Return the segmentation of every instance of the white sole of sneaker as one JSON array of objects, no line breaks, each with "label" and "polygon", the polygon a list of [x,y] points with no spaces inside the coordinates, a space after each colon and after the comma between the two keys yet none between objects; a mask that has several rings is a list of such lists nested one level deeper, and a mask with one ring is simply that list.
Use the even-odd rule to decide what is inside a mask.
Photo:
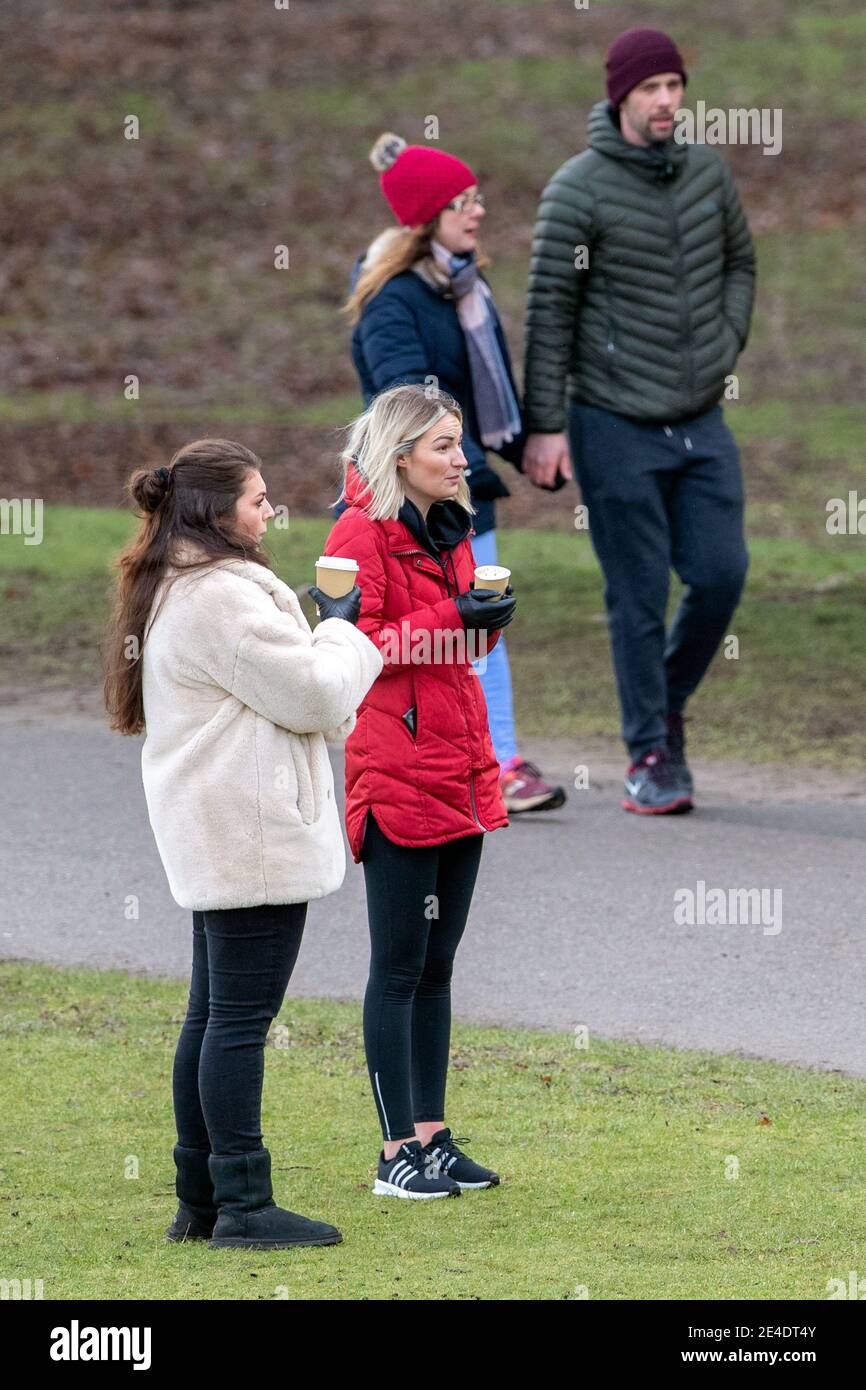
[{"label": "white sole of sneaker", "polygon": [[499,1185],[495,1183],[488,1181],[477,1183],[472,1183],[458,1182],[458,1186],[462,1189],[483,1189]]},{"label": "white sole of sneaker", "polygon": [[429,1200],[444,1197],[459,1196],[459,1192],[448,1191],[434,1192],[420,1192],[408,1191],[396,1185],[377,1178],[372,1189],[373,1195],[384,1195],[415,1200]]},{"label": "white sole of sneaker", "polygon": [[623,799],[622,804],[622,809],[629,812],[645,815],[675,814],[688,812],[693,809],[693,800],[689,797],[684,795],[676,798],[660,807],[652,807],[642,806],[630,799]]},{"label": "white sole of sneaker", "polygon": [[516,804],[507,797],[503,798],[509,815],[523,814],[535,810],[553,810],[558,809],[565,803],[565,797],[547,794],[518,800]]}]

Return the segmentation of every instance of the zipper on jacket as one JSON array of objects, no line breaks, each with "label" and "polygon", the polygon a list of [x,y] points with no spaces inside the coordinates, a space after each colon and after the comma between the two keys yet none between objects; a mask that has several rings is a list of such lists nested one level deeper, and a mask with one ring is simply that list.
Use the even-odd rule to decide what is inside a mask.
[{"label": "zipper on jacket", "polygon": [[605,369],[612,386],[617,384],[617,377],[615,357],[616,351],[616,345],[614,341],[613,324],[613,316],[608,300],[607,305],[607,338],[605,360]]},{"label": "zipper on jacket", "polygon": [[482,831],[487,831],[488,827],[484,826],[478,817],[475,798],[475,773],[473,769],[470,772],[470,793],[473,818]]},{"label": "zipper on jacket", "polygon": [[[481,831],[489,831],[489,827],[485,826],[478,817],[475,795],[475,771],[470,769],[470,796],[473,819]],[[431,559],[430,553],[422,548],[409,548],[389,552],[394,555],[426,555]],[[450,595],[450,586],[443,562],[439,563]],[[452,569],[453,567],[453,555],[452,557]],[[432,574],[433,571],[426,571]]]},{"label": "zipper on jacket", "polygon": [[446,588],[448,596],[451,597],[451,586],[447,572],[447,556],[451,552],[447,552],[445,558],[440,557],[439,562],[446,584]]},{"label": "zipper on jacket", "polygon": [[[415,548],[413,549],[396,550],[389,552],[393,555],[412,555],[416,554],[424,556],[432,560],[434,559],[430,552],[422,548]],[[439,559],[439,568],[445,580],[449,598],[451,595],[451,588],[444,561]],[[423,571],[430,574],[434,574],[437,572],[429,569]],[[423,568],[419,564],[418,568]]]},{"label": "zipper on jacket", "polygon": [[691,340],[691,317],[688,305],[688,292],[684,280],[681,240],[674,196],[672,190],[665,186],[664,190],[670,209],[672,226],[674,233],[674,252],[675,272],[677,279],[680,319],[684,340],[687,344],[687,386],[688,408],[691,408],[694,397],[694,355]]},{"label": "zipper on jacket", "polygon": [[[454,590],[455,596],[459,591],[459,585],[457,577],[453,554],[453,549],[446,553],[446,559],[450,559],[451,565],[452,578],[454,583]],[[446,586],[448,582],[446,573]],[[450,587],[448,591],[450,597]],[[443,571],[445,567],[443,562]]]}]

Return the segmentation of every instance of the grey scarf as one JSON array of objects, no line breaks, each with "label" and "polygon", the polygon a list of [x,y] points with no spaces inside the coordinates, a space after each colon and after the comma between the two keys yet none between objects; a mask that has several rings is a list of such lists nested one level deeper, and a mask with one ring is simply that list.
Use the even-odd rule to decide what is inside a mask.
[{"label": "grey scarf", "polygon": [[495,450],[515,437],[521,430],[520,409],[510,382],[495,330],[491,291],[479,273],[474,252],[455,256],[433,238],[431,245],[433,257],[417,262],[413,269],[440,294],[450,292],[457,301],[457,313],[466,341],[474,401],[482,444]]}]

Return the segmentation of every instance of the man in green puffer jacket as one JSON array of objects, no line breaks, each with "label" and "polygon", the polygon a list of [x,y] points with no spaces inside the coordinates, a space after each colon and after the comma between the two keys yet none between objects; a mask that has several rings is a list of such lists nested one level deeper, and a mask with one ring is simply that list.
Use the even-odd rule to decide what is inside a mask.
[{"label": "man in green puffer jacket", "polygon": [[[608,100],[595,104],[588,121],[589,149],[564,162],[541,195],[533,241],[526,319],[524,412],[527,434],[523,468],[535,485],[550,487],[576,475],[587,510],[591,540],[602,567],[624,740],[631,756],[623,807],[632,812],[658,814],[691,809],[693,788],[684,753],[683,708],[705,673],[736,609],[749,562],[743,533],[743,486],[737,448],[719,404],[747,338],[754,295],[754,255],[750,235],[727,164],[713,148],[679,142],[675,121],[687,78],[677,46],[660,31],[638,28],[618,36],[606,55]],[[688,588],[668,634],[664,625],[671,566]]]}]

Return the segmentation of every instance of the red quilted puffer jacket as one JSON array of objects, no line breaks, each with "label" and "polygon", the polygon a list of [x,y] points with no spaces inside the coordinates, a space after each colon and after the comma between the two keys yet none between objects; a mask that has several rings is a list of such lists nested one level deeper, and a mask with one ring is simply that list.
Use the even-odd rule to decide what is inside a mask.
[{"label": "red quilted puffer jacket", "polygon": [[[367,815],[371,807],[383,832],[399,845],[428,846],[509,825],[499,782],[499,765],[490,739],[485,696],[470,661],[482,654],[478,646],[463,647],[440,642],[438,656],[432,633],[445,628],[478,641],[482,634],[466,632],[453,596],[470,589],[475,567],[470,538],[473,533],[470,516],[455,500],[432,504],[426,520],[408,499],[396,520],[372,521],[362,509],[368,486],[351,464],[345,489],[349,505],[330,531],[323,554],[355,559],[360,566],[357,582],[363,594],[359,627],[380,649],[386,664],[358,709],[356,727],[346,742],[346,829],[354,862],[360,862]],[[502,634],[497,630],[486,635],[488,653]]]}]

